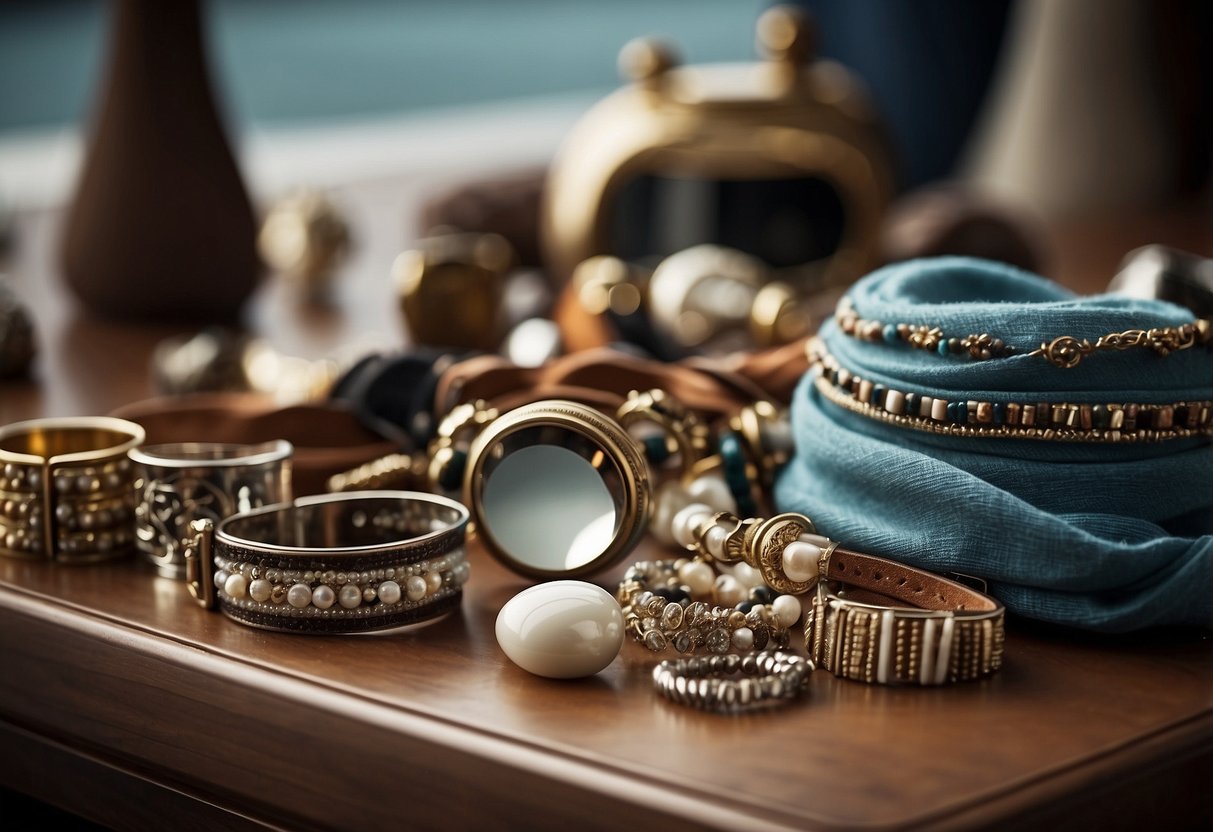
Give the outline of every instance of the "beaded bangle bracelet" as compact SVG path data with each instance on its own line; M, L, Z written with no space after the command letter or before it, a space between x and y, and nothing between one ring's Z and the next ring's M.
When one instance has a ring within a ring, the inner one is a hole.
M806 648L814 662L839 676L867 682L935 684L979 678L1001 667L1004 608L995 599L954 581L886 559L841 549L836 542L817 534L809 517L793 513L743 520L727 513L710 514L691 506L696 515L678 521L693 528L694 547L704 555L725 562L742 560L760 571L767 584L782 591L800 593L818 590L805 624ZM844 584L848 590L829 592L825 582Z
M441 497L411 492L373 491L301 499L240 514L215 524L208 520L195 521L196 535L184 551L190 592L203 607L217 607L235 621L265 629L312 633L343 633L386 629L429 619L458 606L469 571L463 547L469 512L460 503Z
M766 651L750 656L728 655L663 661L654 668L653 679L656 690L671 701L707 710L726 711L746 710L765 705L778 704L797 697L803 690L814 667L813 662L791 653L780 651ZM747 677L735 680L715 677L735 674Z
M933 685L979 679L1000 669L1004 643L1003 608L975 592L978 602L975 609L911 609L901 606L907 600L858 591L829 592L822 584L806 613L804 627L806 649L819 665L840 677L869 683Z
M660 652L671 646L680 653L692 653L701 647L714 654L724 654L730 649L743 651L760 650L770 645L782 647L788 643L788 629L800 618L800 602L793 598L778 598L765 586L750 588L749 599L731 607L711 604L699 599L712 597L712 567L703 561L682 559L677 561L639 562L630 567L615 596L624 613L625 632L654 652ZM736 584L732 576L721 576L714 585L719 588ZM724 594L716 593L715 601L728 600Z
M1076 442L1150 442L1213 435L1213 401L1183 401L1163 404L1139 403L997 402L965 399L951 400L886 387L863 378L841 366L820 339L813 338L807 347L816 388L827 400L854 413L909 429L954 436L1010 438Z
M835 316L839 328L844 334L870 342L905 343L914 348L937 353L942 356L966 354L975 361L1009 357L1020 353L1015 348L986 333L949 337L939 328L927 325L899 323L895 324L859 318L849 297L845 295L837 304ZM1056 337L1025 355L1041 357L1056 367L1067 369L1078 365L1084 357L1102 350L1124 350L1134 348L1149 348L1161 356L1213 342L1213 321L1205 318L1178 326L1131 330L1103 335L1094 342L1069 336Z
M134 532L133 521L135 494L132 485L132 467L126 453L144 441L144 428L129 421L104 417L45 419L14 423L0 429L0 555L43 558L62 563L79 563L105 560L128 554L133 546Z

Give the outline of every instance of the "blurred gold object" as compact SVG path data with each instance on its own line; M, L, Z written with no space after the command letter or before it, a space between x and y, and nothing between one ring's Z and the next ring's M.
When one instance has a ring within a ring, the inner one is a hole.
M509 243L498 234L444 233L417 241L415 247L400 254L394 262L392 270L409 336L418 344L494 351L501 339L503 282L515 258Z
M337 267L349 251L351 240L348 224L333 203L317 191L303 190L282 199L273 205L264 220L258 239L258 246L262 257L272 268L298 283L308 296L320 296L326 293Z
M190 336L170 337L158 343L151 356L153 383L158 393L175 395L205 392L255 392L270 396L282 405L323 399L342 371L342 363L334 359L309 360L280 353L263 340L225 329L208 329Z
M693 183L753 184L760 189L770 184L812 183L833 190L839 210L833 221L841 224L836 248L810 263L797 263L795 274L779 275L801 292L848 283L874 265L880 222L894 187L889 151L860 84L843 67L820 59L804 64L812 52L813 29L805 13L794 7L772 7L758 22L758 42L768 61L751 64L677 67L669 48L648 40L629 42L620 54L621 70L635 82L602 100L576 124L550 169L542 212L541 233L548 265L559 280L568 278L578 264L596 255L630 256L614 249L615 225L624 213L616 203L625 187L646 177ZM797 218L795 228L784 228L784 240L812 235L817 229ZM678 206L660 209L688 212L702 207L693 199ZM720 240L685 240L673 251L697 242L724 242ZM672 250L644 252L655 257L670 254ZM659 225L670 218L661 214L652 225Z

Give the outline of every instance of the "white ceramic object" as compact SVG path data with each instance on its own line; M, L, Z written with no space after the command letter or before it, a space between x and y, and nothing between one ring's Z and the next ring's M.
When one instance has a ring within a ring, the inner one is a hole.
M592 675L607 667L619 653L624 639L624 623L621 609L613 597L600 587L586 582L566 580L540 584L522 591L503 606L496 620L496 638L503 651L518 666L534 674L550 678L576 678Z

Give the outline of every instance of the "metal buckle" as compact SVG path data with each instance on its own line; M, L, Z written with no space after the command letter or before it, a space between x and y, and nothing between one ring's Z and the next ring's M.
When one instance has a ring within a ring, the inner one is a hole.
M187 541L183 551L185 564L187 585L190 593L198 605L206 609L214 609L217 600L213 576L213 542L214 522L208 519L199 519L191 522L190 527L193 534Z

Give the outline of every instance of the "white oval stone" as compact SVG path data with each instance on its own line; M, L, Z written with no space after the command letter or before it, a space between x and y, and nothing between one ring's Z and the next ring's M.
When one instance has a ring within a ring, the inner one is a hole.
M782 566L785 574L791 581L807 581L817 577L819 560L823 552L821 548L811 543L796 540L788 544L782 552Z
M301 609L307 607L311 603L312 597L312 591L309 585L305 583L296 583L289 588L287 595L287 601L293 607Z
M517 665L530 673L551 678L576 678L595 674L611 663L619 653L624 640L624 621L619 605L610 594L596 585L579 581L553 581L528 588L510 599L502 608L496 620L496 638L504 653Z
M377 590L379 598L383 604L390 605L398 603L402 596L401 586L394 580L386 580L379 584Z
M774 599L770 606L773 614L779 624L788 629L797 623L802 613L802 607L800 602L794 595L780 595Z

